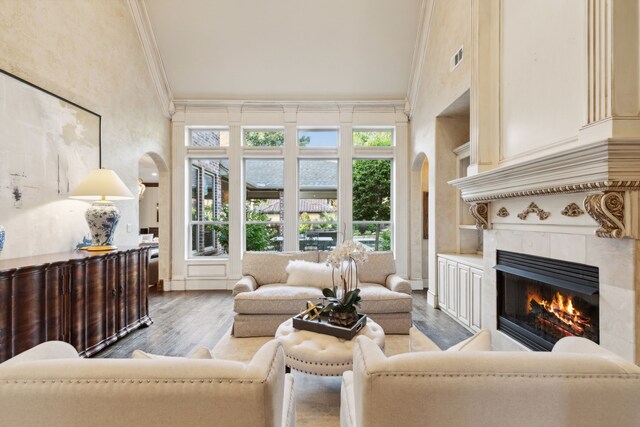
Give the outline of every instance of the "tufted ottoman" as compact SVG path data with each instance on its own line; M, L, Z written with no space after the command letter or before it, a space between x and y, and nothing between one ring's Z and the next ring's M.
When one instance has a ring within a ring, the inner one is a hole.
M344 372L352 369L353 359L353 347L355 343L355 337L351 340L340 339L332 336L293 328L292 319L288 319L278 327L275 336L283 345L285 351L287 367L310 374L325 376L339 376ZM358 334L369 337L384 351L385 337L384 331L377 323L367 318L367 323Z

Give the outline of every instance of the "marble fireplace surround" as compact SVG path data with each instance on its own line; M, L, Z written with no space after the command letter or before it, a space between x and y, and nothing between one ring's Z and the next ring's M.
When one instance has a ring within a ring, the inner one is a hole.
M481 298L482 326L492 331L494 347L498 350L527 350L524 346L497 330L497 275L495 270L497 249L585 264L598 267L600 279L600 345L635 363L640 363L640 243L638 196L640 187L640 148L638 142L609 140L566 152L456 180L449 183L460 189L462 197L469 205L478 227L484 229L484 285Z

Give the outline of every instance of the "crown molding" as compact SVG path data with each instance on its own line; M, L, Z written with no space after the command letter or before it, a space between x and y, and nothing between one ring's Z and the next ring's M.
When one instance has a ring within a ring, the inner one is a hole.
M467 202L486 202L510 198L538 195L565 193L640 190L640 146L637 139L609 139L572 149L562 153L554 154L512 165L498 168L475 175L450 181L450 184L460 189L462 198Z
M280 100L204 100L176 99L172 102L178 107L183 107L191 109L196 109L200 108L205 109L211 108L235 106L245 111L284 111L285 108L295 108L299 111L339 111L345 108L351 108L355 111L385 111L394 112L398 109L404 110L406 101L404 100L374 100L370 101L362 100L356 101L350 100L344 101L326 100L308 100L302 101Z
M419 24L412 60L410 77L407 92L407 107L405 112L410 119L412 116L417 100L421 82L423 66L425 61L427 47L430 31L430 25L434 1L432 0L421 0Z
M128 4L141 42L142 47L152 79L163 113L169 118L175 113L175 109L172 92L168 82L164 67L152 28L147 12L144 0L128 0Z

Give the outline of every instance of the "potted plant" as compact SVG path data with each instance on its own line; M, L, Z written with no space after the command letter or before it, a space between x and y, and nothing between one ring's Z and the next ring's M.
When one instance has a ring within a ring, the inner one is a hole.
M333 267L333 287L323 289L325 304L322 312L328 312L329 316L329 322L335 324L348 327L357 322L358 318L357 309L361 300L360 293L358 286L358 265L367 261L367 255L365 246L350 240L337 246L331 253L327 259L326 264Z

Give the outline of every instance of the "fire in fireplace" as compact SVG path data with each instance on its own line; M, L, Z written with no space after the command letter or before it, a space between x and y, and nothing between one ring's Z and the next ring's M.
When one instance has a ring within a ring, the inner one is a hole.
M498 329L511 336L534 350L550 350L557 340L566 336L577 336L586 338L599 343L599 326L598 269L591 266L503 251L499 251L497 268L498 272Z

